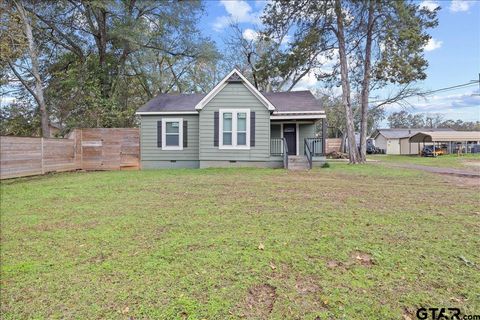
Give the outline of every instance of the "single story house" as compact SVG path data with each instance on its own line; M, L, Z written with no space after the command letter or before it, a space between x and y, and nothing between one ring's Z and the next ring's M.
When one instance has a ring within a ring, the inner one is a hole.
M434 128L436 129L426 128L413 129L405 128L396 128L392 129L379 129L375 130L371 137L374 141L376 147L385 150L385 154L396 155L408 155L419 154L421 150L421 145L417 142L410 142L409 138L420 132L437 132L454 131L453 129L447 128Z
M140 118L140 152L142 168L196 168L242 166L307 168L324 162L326 129L325 112L310 91L276 92L259 92L238 70L234 69L207 94L160 94L140 108L136 113ZM322 134L316 136L316 131Z

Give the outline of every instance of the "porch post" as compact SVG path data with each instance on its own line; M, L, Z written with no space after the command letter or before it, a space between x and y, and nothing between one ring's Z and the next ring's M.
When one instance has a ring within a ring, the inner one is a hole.
M326 152L326 137L327 133L326 122L326 118L322 118L322 155L325 156Z

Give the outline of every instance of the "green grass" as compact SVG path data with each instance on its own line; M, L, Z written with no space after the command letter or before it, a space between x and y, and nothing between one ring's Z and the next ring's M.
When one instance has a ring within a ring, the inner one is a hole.
M167 170L162 171L70 173L4 182L1 187L1 313L3 319L93 318L228 319L269 317L273 319L402 319L403 314L413 315L418 307L460 307L464 313L480 313L480 221L478 189L454 187L437 176L417 171L371 165L353 166L333 163L330 168L315 169L310 172L287 172L283 170L247 169Z
M468 165L471 162L480 162L480 154L467 154L462 156L452 155L444 155L436 157L421 157L416 155L412 156L400 155L369 155L367 159L377 160L388 163L408 163L428 166L439 167L464 168L476 168Z

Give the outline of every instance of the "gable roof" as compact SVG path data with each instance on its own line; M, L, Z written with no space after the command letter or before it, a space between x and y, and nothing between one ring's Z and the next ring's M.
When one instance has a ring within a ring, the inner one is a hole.
M370 136L374 139L380 135L381 135L388 139L394 139L407 138L412 136L420 132L424 132L445 131L454 131L453 129L449 128L417 128L413 129L405 128L394 128L392 129L378 129Z
M269 100L264 97L261 92L252 85L237 69L233 69L230 73L221 80L211 91L196 104L195 109L200 110L212 99L230 82L243 83L250 92L263 104L267 109L271 111L275 110L275 107L271 104Z
M262 93L252 86L245 77L234 68L212 91L207 94L200 93L194 94L161 94L149 101L137 110L136 114L140 115L155 114L174 114L178 113L187 114L196 114L219 92L229 83L244 83L247 88L271 111L275 114L279 114L286 113L290 114L294 113L325 114L320 101L316 99L310 91L271 92L267 93Z
M324 110L320 102L308 91L293 91L291 92L278 92L264 93L264 95L276 109L275 113L314 113L323 113ZM207 94L161 94L148 102L137 110L137 114L165 113L169 113L173 114L178 113L186 113L197 114L195 107Z

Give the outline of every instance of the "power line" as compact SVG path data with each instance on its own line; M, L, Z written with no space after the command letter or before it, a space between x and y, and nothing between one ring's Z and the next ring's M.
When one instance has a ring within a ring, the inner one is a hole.
M433 90L426 91L424 92L414 93L410 95L405 96L404 98L407 98L417 96L426 96L430 95L434 93L443 92L460 89L469 87L475 85L480 84L480 80L473 80L469 82L462 84L452 86ZM388 100L389 99L384 99L382 100L370 101L370 103L374 103L381 102Z

